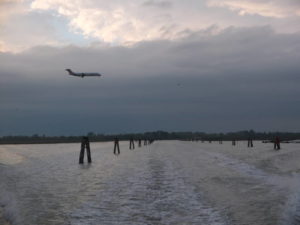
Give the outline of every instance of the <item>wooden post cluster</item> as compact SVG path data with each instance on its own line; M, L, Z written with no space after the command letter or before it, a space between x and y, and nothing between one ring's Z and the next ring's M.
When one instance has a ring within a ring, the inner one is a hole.
M115 155L119 155L120 153L119 140L117 136L114 141L114 147L113 152ZM129 141L129 149L135 149L134 139L132 137ZM144 145L149 145L153 143L154 141L154 139L144 139ZM142 139L139 139L138 142L138 147L141 147L142 145Z
M119 143L119 139L116 137L114 141L114 153L115 155L119 155L120 153Z
M129 149L135 149L134 141L132 137L129 142L130 142L129 147Z
M88 137L87 138L86 136L82 138L81 145L81 149L79 159L79 164L83 164L84 162L84 154L86 148L87 154L88 163L89 163L93 162L91 160L90 145Z
M253 146L253 140L252 139L248 139L248 147L252 148Z
M274 141L274 149L276 150L280 150L280 141L279 137L276 137Z

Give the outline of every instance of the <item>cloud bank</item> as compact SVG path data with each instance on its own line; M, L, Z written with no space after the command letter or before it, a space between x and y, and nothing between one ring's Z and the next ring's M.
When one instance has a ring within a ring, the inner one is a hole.
M240 15L251 14L256 14L267 17L283 18L287 17L300 16L300 1L296 0L289 0L285 1L279 0L208 0L209 7L210 6L226 7L234 11L238 11Z
M193 33L182 39L174 41L165 40L144 42L128 47L108 47L102 45L84 48L72 46L61 48L43 46L34 48L20 54L0 53L0 102L0 135L19 134L83 134L90 131L105 133L130 132L162 129L170 131L174 130L215 131L229 131L242 129L299 131L300 114L299 93L300 49L299 34L277 34L269 27L258 27L254 28L229 28L213 36L209 30ZM64 68L71 68L76 71L99 72L104 75L99 79L93 79L72 77L67 75Z
M230 27L237 27L270 26L279 33L296 33L300 31L299 4L298 0L283 1L279 0L207 0L200 1L196 0L189 0L185 1L177 0L164 1L160 0L112 0L108 1L84 0L5 0L0 2L1 13L0 18L0 51L20 52L39 45L56 46L65 46L69 44L80 46L87 46L95 42L100 42L104 45L118 46L128 46L145 41L170 40L180 39L192 33L215 26L220 30Z
M138 42L144 40L151 40L160 37L166 28L173 26L173 20L171 12L162 11L159 9L168 9L172 6L171 2L165 1L148 1L142 2L138 0L121 2L122 1L114 0L108 2L98 1L88 1L78 0L74 5L74 1L68 0L61 1L61 0L36 0L31 3L31 9L44 11L53 10L59 15L66 17L69 21L69 25L71 30L82 33L86 37L96 38L104 42L126 44L133 42ZM169 37L176 37L176 33L178 29L169 34Z

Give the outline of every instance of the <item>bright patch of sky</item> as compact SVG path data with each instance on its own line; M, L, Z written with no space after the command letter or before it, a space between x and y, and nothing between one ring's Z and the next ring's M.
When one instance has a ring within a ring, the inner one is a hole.
M57 15L55 19L53 19L52 24L58 34L58 35L66 44L69 43L80 46L84 46L88 43L95 41L97 41L97 39L93 38L85 37L81 34L78 32L74 32L70 31L68 23L68 20L65 18Z

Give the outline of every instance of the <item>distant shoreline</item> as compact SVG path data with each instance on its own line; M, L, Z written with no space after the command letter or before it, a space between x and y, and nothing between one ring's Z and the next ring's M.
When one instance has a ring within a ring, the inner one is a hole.
M275 137L279 137L281 141L287 142L291 140L300 140L300 133L292 132L256 132L252 130L245 130L247 131L242 131L223 133L216 133L194 132L171 132L159 131L140 133L114 134L105 135L103 134L96 134L92 132L85 135L89 137L90 142L104 142L113 141L117 136L120 141L131 140L129 139L140 140L179 140L202 141L229 141L236 140L236 141L253 139L252 140L268 141L272 141ZM80 143L83 136L50 136L40 135L36 134L31 136L6 136L0 137L0 144L49 144L72 143Z

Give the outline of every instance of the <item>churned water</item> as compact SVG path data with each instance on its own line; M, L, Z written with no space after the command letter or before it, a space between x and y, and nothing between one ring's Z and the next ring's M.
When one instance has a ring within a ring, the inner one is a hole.
M298 176L300 169L300 153L299 145L295 144L286 145L284 150L276 152L272 150L272 146L260 143L255 143L255 149L247 149L245 143L240 143L235 147L226 142L222 144L212 143L169 141L163 141L129 151L127 142L120 142L121 153L118 157L112 154L113 143L91 143L92 159L92 164L79 165L78 160L80 144L22 145L6 145L0 146L0 203L5 220L14 225L111 225L115 224L146 225L189 225L251 225L300 224L300 180Z

